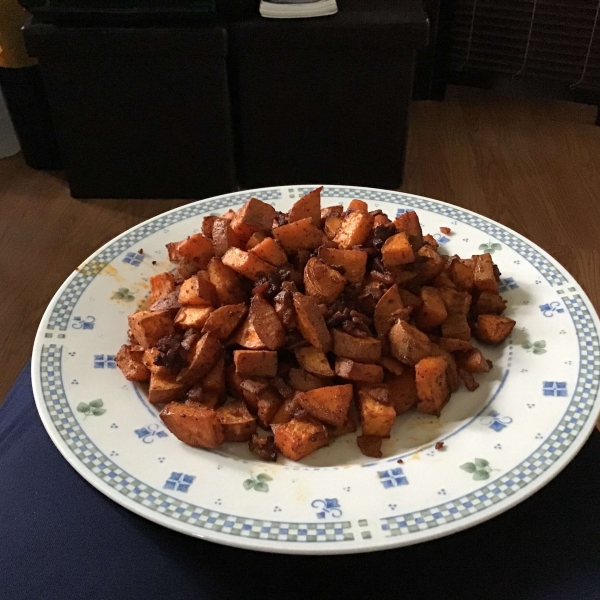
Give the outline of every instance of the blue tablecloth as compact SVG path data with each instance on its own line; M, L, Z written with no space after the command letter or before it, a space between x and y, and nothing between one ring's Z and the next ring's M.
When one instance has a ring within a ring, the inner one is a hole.
M70 467L51 443L36 413L27 365L0 410L0 597L12 600L127 599L281 598L354 598L467 599L508 599L600 598L600 434L596 430L579 455L553 482L527 501L491 521L446 538L406 548L360 555L321 557L271 555L230 548L190 538L147 521L127 511L95 490Z

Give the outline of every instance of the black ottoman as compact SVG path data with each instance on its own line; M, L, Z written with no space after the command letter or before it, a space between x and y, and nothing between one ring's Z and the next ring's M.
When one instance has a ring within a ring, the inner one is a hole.
M227 47L225 28L216 24L166 28L82 27L32 23L24 28L29 53L38 58L51 108L53 120L72 195L76 197L155 198L198 198L232 191L235 186L231 116L225 59Z
M330 17L286 20L264 19L255 13L230 23L231 49L230 68L238 160L238 177L243 188L283 184L321 182L395 188L401 184L404 163L408 110L411 94L415 51L427 43L428 21L419 0L338 0L339 13Z

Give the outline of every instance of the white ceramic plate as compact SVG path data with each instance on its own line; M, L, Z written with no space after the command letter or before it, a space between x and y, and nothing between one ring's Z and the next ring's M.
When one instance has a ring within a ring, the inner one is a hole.
M467 256L489 250L502 271L501 292L508 301L507 315L518 321L512 336L500 347L484 349L494 366L490 373L477 376L480 386L476 392L461 391L452 396L440 419L413 412L398 418L391 439L383 443L385 458L375 461L361 455L351 434L297 463L282 459L276 464L256 461L243 444L227 444L215 451L196 450L181 443L161 425L157 410L147 402L142 388L126 381L114 363L114 354L126 339L127 317L147 295L149 276L170 268L164 245L198 231L205 214L220 214L256 196L285 211L312 186L270 188L231 194L190 204L143 223L111 241L78 268L55 295L42 320L33 350L32 379L38 410L50 437L70 464L96 488L129 510L174 530L218 543L271 552L326 554L361 552L402 546L446 535L485 521L524 500L558 474L574 456L592 431L600 406L596 401L600 366L597 316L589 300L571 276L550 256L517 233L471 212L426 198L367 188L326 186L322 206L347 203L356 196L393 217L407 210L417 210L425 230L437 238L442 252ZM439 234L440 225L452 228L451 235ZM436 441L445 441L444 450L434 450Z

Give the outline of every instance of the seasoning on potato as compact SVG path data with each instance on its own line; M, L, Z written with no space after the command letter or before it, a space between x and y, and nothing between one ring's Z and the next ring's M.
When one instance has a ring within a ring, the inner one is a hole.
M129 316L128 342L116 354L117 363L127 380L149 383L149 402L163 406L160 416L167 428L182 442L198 448L214 448L224 443L247 443L255 456L272 462L280 454L296 462L341 436L357 433L356 442L363 455L380 458L384 454L383 441L390 437L397 416L412 409L438 416L462 382L470 392L479 386L473 374L488 372L493 366L471 342L473 337L485 344L500 344L510 335L516 321L502 315L507 305L498 292L499 272L489 253L466 258L440 255L435 237L423 234L417 213L409 210L392 221L379 210L370 212L366 202L354 198L346 209L341 205L321 207L321 186L299 199L288 213L277 212L271 205L254 197L238 210L205 217L200 232L166 246L170 260L176 263L171 271L151 276L149 306Z

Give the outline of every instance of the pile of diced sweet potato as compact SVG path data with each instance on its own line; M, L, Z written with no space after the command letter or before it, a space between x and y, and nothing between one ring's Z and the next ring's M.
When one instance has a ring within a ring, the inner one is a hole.
M439 254L435 237L423 235L416 212L406 212L392 222L379 210L369 212L366 202L354 199L346 210L341 206L321 207L321 187L304 196L285 214L254 197L237 211L203 218L202 232L166 246L175 269L152 277L149 307L129 316L129 344L121 346L116 361L129 381L149 381L149 402L164 405L159 415L172 433L188 445L212 449L225 442L246 442L258 457L275 461L278 453L297 461L340 436L362 429L356 441L364 454L380 458L382 440L389 437L396 416L412 408L437 416L462 381L469 391L478 387L472 374L489 371L491 364L470 342L471 336L487 344L498 344L508 337L516 321L500 316L506 306L498 291L499 272L488 253L464 259Z

